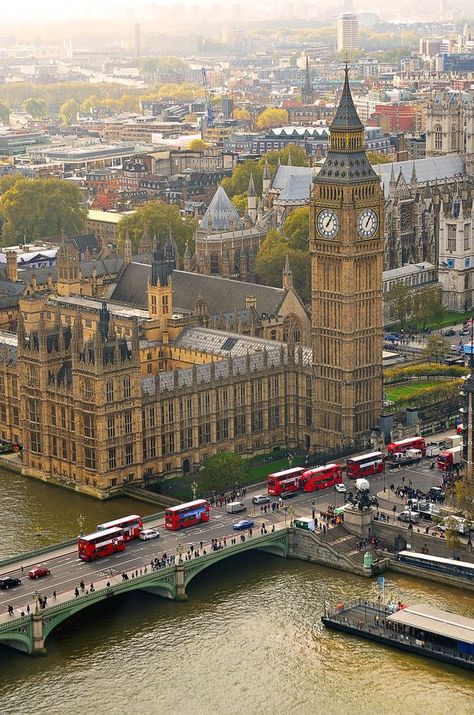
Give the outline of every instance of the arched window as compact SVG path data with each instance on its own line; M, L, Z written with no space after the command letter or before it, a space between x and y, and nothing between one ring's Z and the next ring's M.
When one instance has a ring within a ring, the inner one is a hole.
M471 287L471 276L469 273L465 275L464 280L464 290L469 290Z
M301 343L302 328L300 319L294 314L290 313L284 318L283 323L283 341L287 343L293 343L291 344Z
M457 130L456 125L453 125L451 131L451 151L457 151L458 147L458 141Z
M437 124L434 129L435 138L434 139L434 147L436 151L441 151L442 149L442 130L441 125Z

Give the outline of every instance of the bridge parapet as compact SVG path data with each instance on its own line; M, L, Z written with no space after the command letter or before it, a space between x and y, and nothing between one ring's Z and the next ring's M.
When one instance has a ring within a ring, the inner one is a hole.
M11 618L8 614L0 614L0 643L32 655L45 654L44 643L53 630L64 621L73 615L90 606L130 591L141 590L175 600L186 600L186 586L198 573L222 560L250 550L259 550L286 557L288 553L288 529L283 526L272 532L268 532L262 535L246 536L244 541L234 534L238 540L235 544L231 543L232 536L226 539L226 546L215 549L207 544L205 549L206 553L188 558L178 557L177 562L161 568L151 569L149 565L123 573L129 578L124 578L122 574L114 574L96 581L94 591L84 592L69 591L57 594L57 599L36 614L37 606L36 602L31 603L31 614Z

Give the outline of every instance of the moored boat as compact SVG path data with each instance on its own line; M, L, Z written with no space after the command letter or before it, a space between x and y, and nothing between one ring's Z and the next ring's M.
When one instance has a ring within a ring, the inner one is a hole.
M436 608L423 605L406 606L400 603L395 606L383 606L379 604L361 600L355 602L345 603L339 602L332 613L325 612L321 620L326 627L360 636L364 638L474 671L474 619L465 617Z

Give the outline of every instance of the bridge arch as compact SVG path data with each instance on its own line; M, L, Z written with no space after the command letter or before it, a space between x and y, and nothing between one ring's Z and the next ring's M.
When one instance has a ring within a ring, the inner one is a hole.
M263 551L286 558L288 551L288 542L286 532L277 532L262 538L255 538L230 547L225 547L209 554L205 557L200 557L190 562L184 562L184 586L186 588L193 578L206 569L225 559L250 551Z

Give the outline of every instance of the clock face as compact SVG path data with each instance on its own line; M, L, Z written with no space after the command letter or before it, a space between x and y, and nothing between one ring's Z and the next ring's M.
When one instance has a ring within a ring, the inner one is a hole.
M362 238L372 238L377 231L379 223L376 211L370 208L365 208L359 214L357 224L358 235Z
M319 233L323 238L332 239L337 236L339 229L339 219L337 213L330 209L324 209L318 214L317 221L317 228Z

